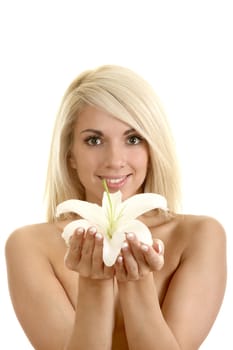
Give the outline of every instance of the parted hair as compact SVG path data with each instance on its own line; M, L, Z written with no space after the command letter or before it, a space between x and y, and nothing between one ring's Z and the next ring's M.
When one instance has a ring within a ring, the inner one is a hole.
M85 200L85 191L79 180L77 172L71 168L69 158L73 140L73 134L74 126L81 111L88 105L96 107L110 114L134 128L147 141L149 150L149 166L144 185L144 192L159 193L167 199L169 209L173 212L179 210L181 197L179 166L176 154L176 148L168 121L159 99L151 85L137 73L128 68L116 65L104 65L95 69L82 72L70 85L63 96L54 127L49 158L45 193L47 221L52 222L55 218L56 206L61 202L68 199L80 199Z

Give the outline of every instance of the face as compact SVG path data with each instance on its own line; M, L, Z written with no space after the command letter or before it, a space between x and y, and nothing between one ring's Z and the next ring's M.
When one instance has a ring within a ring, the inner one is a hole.
M86 200L90 202L95 202L101 204L103 192L103 185L102 180L105 178L110 192L114 192L120 190L122 193L123 200L135 194L140 192L147 173L148 161L148 147L146 141L130 126L108 114L88 105L79 116L75 125L74 132L74 140L72 148L70 161L71 167L76 169L80 180L85 189Z

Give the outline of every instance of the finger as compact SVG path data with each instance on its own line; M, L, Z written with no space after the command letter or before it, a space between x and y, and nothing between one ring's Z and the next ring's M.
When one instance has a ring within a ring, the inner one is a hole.
M107 266L104 264L104 272L103 277L104 279L108 279L113 278L114 274L114 268L112 265L111 267Z
M127 241L134 256L138 263L145 263L145 261L143 253L141 249L141 244L138 240L135 234L133 233L127 233L126 235Z
M103 278L104 271L103 254L103 237L100 233L96 233L95 238L95 243L93 251L92 260L92 277L96 279Z
M114 273L114 268L112 267L106 266L103 261L103 237L100 233L96 233L95 238L95 244L93 252L92 261L92 278L97 279L108 279L113 277Z
M152 271L158 271L163 267L164 263L164 257L162 254L158 254L154 249L152 246L147 246L149 245L142 244L141 246L142 252L143 250L144 257L147 263Z
M77 269L81 276L88 277L91 275L92 269L92 253L93 251L95 238L94 238L96 231L95 227L91 227L87 230L84 240L83 238L83 243L82 247L80 260Z
M90 227L87 231L83 244L81 252L81 256L80 263L83 264L87 265L87 264L91 266L92 264L92 254L94 249L95 241L96 228L94 227Z
M154 239L153 242L153 246L157 253L161 255L165 255L164 254L165 249L163 241L159 239Z
M93 269L95 268L99 270L101 269L103 270L104 263L103 262L103 237L100 233L96 233L95 238L95 243L93 252L92 263Z
M66 254L64 259L65 261L66 266L70 269L72 269L76 270L77 264L79 263L81 256L82 245L84 236L84 232L85 232L83 228L77 228L74 233L71 237L69 241L69 247Z
M124 265L126 272L128 280L135 280L139 278L138 264L137 263L135 259L127 242L124 242L123 245L122 250L122 254L124 262Z
M121 282L123 282L127 280L127 276L126 271L124 265L123 257L121 254L120 257L119 255L115 264L115 275L117 280Z
M138 267L138 272L139 276L143 276L145 272L145 269L148 270L148 266L146 261L145 260L143 252L141 248L141 244L138 240L134 233L127 233L126 235L127 241L129 245L133 255L137 263Z

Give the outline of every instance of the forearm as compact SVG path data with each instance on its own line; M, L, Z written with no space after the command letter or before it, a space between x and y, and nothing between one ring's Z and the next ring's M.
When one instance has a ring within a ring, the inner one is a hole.
M120 299L123 314L129 349L132 350L145 350L143 349L152 350L181 350L174 336L164 318L160 307L157 293L152 273L141 280L118 283Z
M114 324L114 303L113 284L113 280L93 280L80 277L79 280L79 286L77 307L72 335L66 348L66 350L110 350L112 342L112 335Z

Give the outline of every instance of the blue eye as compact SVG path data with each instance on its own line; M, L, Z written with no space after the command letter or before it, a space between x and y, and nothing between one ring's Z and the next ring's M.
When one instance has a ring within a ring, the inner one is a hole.
M136 145L140 143L141 141L142 143L142 137L134 135L130 136L127 140L127 143L131 145Z
M95 146L101 144L101 139L97 136L91 136L86 139L85 140L86 143L91 146Z

